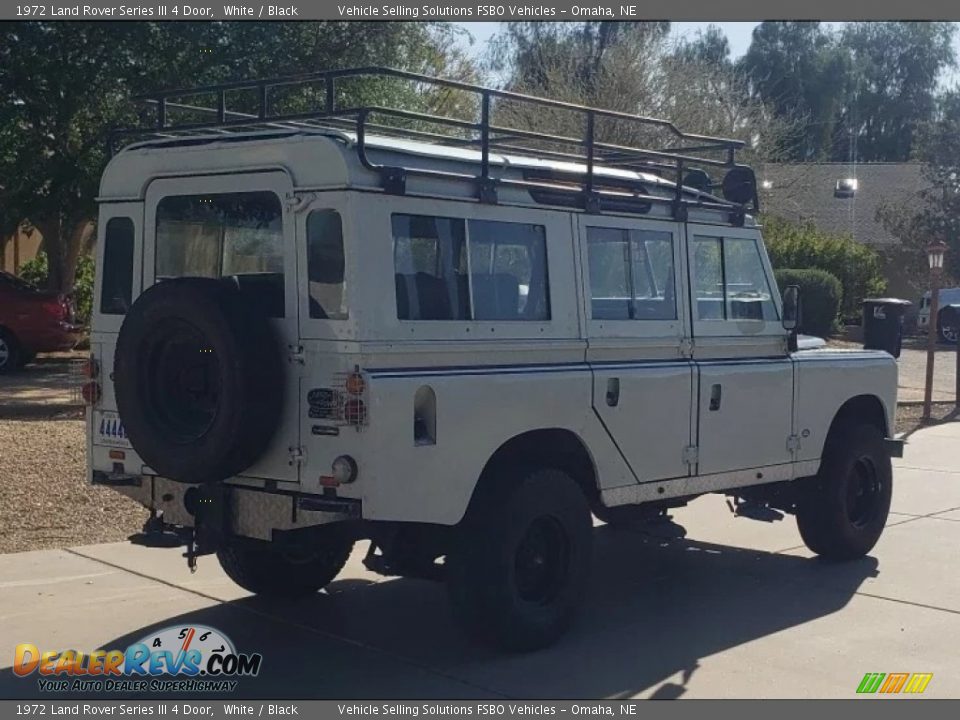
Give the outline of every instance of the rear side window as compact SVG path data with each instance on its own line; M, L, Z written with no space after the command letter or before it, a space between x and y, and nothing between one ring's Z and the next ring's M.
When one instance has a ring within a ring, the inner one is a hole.
M309 313L311 318L322 319L344 319L348 316L344 298L345 264L341 215L337 212L332 210L317 210L310 213L307 219L307 255L309 294Z
M158 204L156 212L156 280L188 276L233 278L242 292L251 296L272 317L284 317L284 297L282 208L278 197L273 192L246 192L209 195L171 196L163 198Z
M404 320L470 320L541 321L550 319L545 230L542 225L400 214L392 216L397 307L397 318Z
M134 245L134 224L130 217L114 217L107 222L104 238L102 280L100 304L100 314L124 315L130 306L132 299Z
M677 318L672 233L661 231L590 227L586 230L591 293L591 312L594 320L673 320Z

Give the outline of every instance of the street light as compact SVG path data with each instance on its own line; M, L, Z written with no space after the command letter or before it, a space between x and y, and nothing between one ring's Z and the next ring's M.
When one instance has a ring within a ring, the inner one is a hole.
M946 242L938 241L926 247L931 278L931 295L929 311L928 332L928 343L923 414L923 420L929 420L931 416L931 410L934 370L934 365L937 337L937 316L939 312L939 301L940 279L944 263L944 258L947 248Z

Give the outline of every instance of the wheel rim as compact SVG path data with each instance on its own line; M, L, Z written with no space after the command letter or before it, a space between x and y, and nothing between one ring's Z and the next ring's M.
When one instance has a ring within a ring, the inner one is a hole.
M860 529L872 523L879 513L883 488L879 475L871 459L867 457L862 457L855 462L848 478L846 503L847 517L851 524L856 528Z
M545 516L534 520L527 529L516 551L514 564L516 589L519 596L524 601L539 604L547 604L554 600L563 588L569 571L569 561L570 557L569 544L565 530L556 518Z
M956 343L960 334L960 330L956 327L947 325L941 327L941 334L944 340L950 343Z
M169 320L151 334L147 354L147 377L149 381L147 389L159 430L168 437L180 443L188 443L198 440L208 431L216 418L219 405L220 387L220 362L202 333L190 323L180 320Z
M0 367L5 366L9 360L10 354L9 347L4 339L0 336Z

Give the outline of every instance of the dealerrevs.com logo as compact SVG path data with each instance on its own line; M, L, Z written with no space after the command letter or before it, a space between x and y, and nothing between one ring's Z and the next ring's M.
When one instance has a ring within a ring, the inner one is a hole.
M39 690L45 692L230 692L236 689L238 677L254 677L259 673L263 656L258 653L238 653L233 643L225 634L209 626L192 625L168 627L148 635L124 649L98 650L88 653L73 650L43 651L30 642L16 645L13 669L15 675L24 678L36 677Z

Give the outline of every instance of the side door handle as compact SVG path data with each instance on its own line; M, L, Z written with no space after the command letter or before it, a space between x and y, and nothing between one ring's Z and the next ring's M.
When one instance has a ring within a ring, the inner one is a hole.
M620 386L620 382L619 378L607 378L606 402L609 407L615 407L619 404Z
M720 384L712 384L711 391L709 409L711 411L716 411L720 409L722 397L722 388Z

